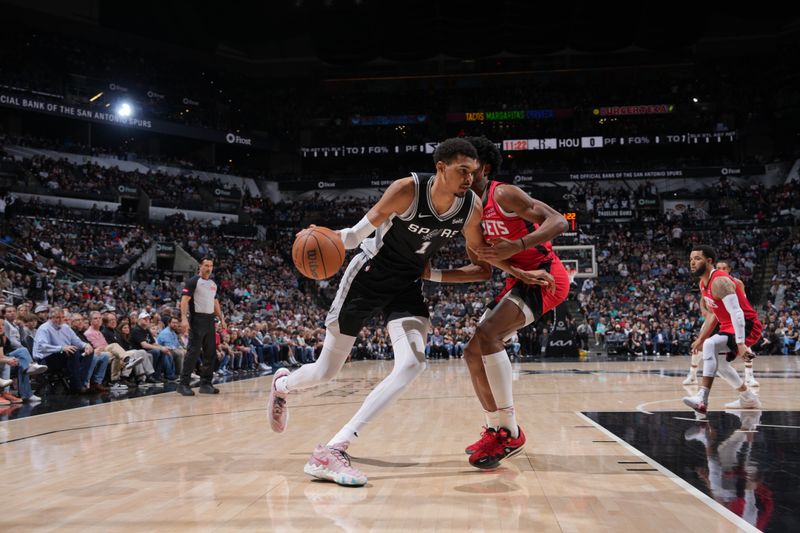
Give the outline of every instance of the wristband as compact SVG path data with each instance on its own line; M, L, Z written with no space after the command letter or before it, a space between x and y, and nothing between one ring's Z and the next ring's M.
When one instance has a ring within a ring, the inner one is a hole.
M358 247L360 243L376 230L376 226L372 225L366 215L352 228L343 229L339 232L343 242L345 249L350 250Z

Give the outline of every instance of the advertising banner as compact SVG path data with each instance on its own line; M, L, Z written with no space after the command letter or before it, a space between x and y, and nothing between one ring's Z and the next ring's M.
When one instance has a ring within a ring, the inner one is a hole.
M121 126L170 135L232 145L236 145L257 148L265 148L266 144L250 136L242 134L189 126L160 120L134 116L124 117L106 108L97 109L74 105L39 97L4 92L0 92L0 106L68 118L104 124Z

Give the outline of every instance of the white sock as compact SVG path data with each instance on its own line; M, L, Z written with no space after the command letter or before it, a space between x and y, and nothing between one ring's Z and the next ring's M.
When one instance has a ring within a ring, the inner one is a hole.
M748 365L746 363L745 368L745 380L749 380L753 379L753 371L752 364Z
M486 423L486 427L495 429L499 428L500 420L499 412L497 411L492 412L484 410L485 417Z
M499 427L506 428L512 438L517 438L519 435L519 430L516 419L514 406L498 410L499 415Z
M515 415L513 401L513 373L512 366L506 351L502 351L482 357L488 380L498 409L499 421L499 426L507 429L513 438L518 437L518 428Z
M690 367L689 374L692 378L696 378L697 373L697 369L698 369L697 365L693 365L691 366Z
M284 376L275 381L274 388L279 392L286 395L289 391L288 386L288 376Z
M710 391L708 388L701 386L698 391L697 396L698 397L702 399L705 403L708 403L708 400Z
M345 442L352 443L358 435L357 431L351 427L347 424L326 444L329 446Z

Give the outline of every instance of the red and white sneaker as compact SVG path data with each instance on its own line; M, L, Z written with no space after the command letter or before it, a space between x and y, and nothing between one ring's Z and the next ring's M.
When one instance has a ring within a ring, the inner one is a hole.
M286 403L286 398L287 394L277 391L276 386L277 380L290 374L289 370L285 368L281 368L274 374L267 406L268 414L272 431L279 433L283 432L286 428L288 423L288 407Z
M511 437L507 429L501 428L494 433L495 439L491 440L487 439L484 446L477 450L470 456L469 461L472 466L483 469L492 469L497 468L503 459L517 455L523 450L526 440L524 433L518 425L519 434L517 438Z
M319 479L331 481L344 486L364 486L367 482L367 476L355 468L351 466L351 458L346 452L350 442L344 442L331 445L317 445L313 453L304 467L304 473Z
M465 452L467 455L471 455L486 445L490 441L495 440L496 436L496 429L484 426L481 436L479 440L470 445L465 448Z
M688 396L682 398L683 403L695 410L697 413L706 414L707 412L707 405L701 397L697 396Z

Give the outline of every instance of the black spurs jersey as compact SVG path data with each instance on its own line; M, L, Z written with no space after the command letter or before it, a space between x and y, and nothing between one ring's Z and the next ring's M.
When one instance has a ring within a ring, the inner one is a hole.
M421 275L428 260L443 246L460 233L472 213L475 197L473 191L469 190L463 198L456 198L450 209L442 215L437 214L433 207L431 196L431 189L435 175L428 173L412 173L415 187L415 199L405 213L394 215L377 229L373 237L364 241L360 247L372 261L372 267L393 272L403 279L416 279Z

